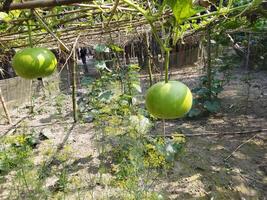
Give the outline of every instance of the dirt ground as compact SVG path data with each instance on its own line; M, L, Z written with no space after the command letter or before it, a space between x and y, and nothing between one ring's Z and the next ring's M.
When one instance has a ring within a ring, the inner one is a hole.
M166 133L181 132L188 134L205 133L201 136L187 137L186 150L176 162L173 170L160 180L157 189L162 192L170 199L216 199L220 200L237 199L245 200L254 199L264 200L267 196L267 153L266 149L267 129L267 71L252 72L252 79L249 97L247 99L247 85L241 80L245 73L242 69L236 69L230 83L225 86L224 90L220 95L223 107L219 114L199 119L186 119L167 121ZM111 199L112 193L117 191L111 191L108 185L109 179L108 175L104 177L105 181L100 184L98 171L99 163L97 151L94 141L96 134L92 123L81 123L73 126L71 110L71 97L66 94L62 102L63 110L57 110L56 97L37 100L35 104L40 106L36 107L35 114L29 117L27 107L12 111L12 121L18 122L15 127L4 125L4 119L0 119L0 137L15 134L26 128L37 133L43 132L49 139L41 143L35 151L34 163L38 166L45 160L49 159L56 154L60 154L65 162L53 163L50 176L46 179L44 184L49 188L53 187L57 180L54 168L60 169L67 168L70 181L68 193L64 199L77 199L77 192L73 189L78 187L82 199ZM192 66L173 71L170 79L183 81L191 88L197 85L203 70L197 66ZM12 184L6 176L5 182L0 183L0 199L9 199L7 190ZM160 133L162 123L158 122L158 129L154 134ZM218 135L210 136L210 132ZM64 145L60 150L56 147ZM229 132L234 134L222 135ZM263 128L266 131L258 131Z

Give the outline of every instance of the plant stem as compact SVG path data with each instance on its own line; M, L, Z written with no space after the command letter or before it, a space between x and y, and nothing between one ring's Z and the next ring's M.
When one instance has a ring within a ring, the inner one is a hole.
M77 108L76 99L77 95L76 93L77 87L77 83L76 78L77 80L76 72L77 68L76 55L76 46L80 37L80 35L77 36L79 37L77 37L75 42L73 46L72 52L71 52L73 56L72 61L71 59L72 65L72 95L73 111L73 118L75 123L76 123L78 118L77 113Z
M76 62L75 49L73 53L72 66L72 94L73 110L73 117L75 124L77 121L77 113L76 98L76 90L77 86L76 79Z
M139 11L146 19L147 20L151 27L152 32L155 38L162 49L165 49L164 43L163 43L162 39L158 36L157 31L154 25L153 26L153 22L152 18L149 17L146 11L147 10L145 10L138 5L134 3L130 0L121 0L125 3Z
M29 40L29 45L32 49L33 45L32 38L31 27L30 20L28 20L26 21L27 25Z
M166 128L165 119L163 119L163 133L165 139L166 137Z
M137 10L142 13L142 15L146 16L146 12L147 14L146 10L145 10L138 5L134 3L130 0L122 0L123 2L129 5Z
M1 87L0 90L0 101L4 110L6 116L9 124L12 124L12 120L11 120L9 112L7 107L3 96L1 91Z
M53 37L59 42L63 49L63 50L67 50L65 51L70 52L70 50L62 40L54 34L52 30L51 30L47 24L39 14L36 10L32 10L34 11L32 12L35 16L37 20L41 23L48 33L50 33L52 37Z
M219 11L210 12L210 13L198 16L194 16L187 19L189 20L193 20L200 19L211 16L215 15L219 16L220 15L224 15L228 13L233 12L237 10L241 10L249 7L250 6L252 5L250 3L248 4L236 7L229 9L227 10L229 11L225 11L217 10Z
M165 67L164 65L165 69L165 83L168 83L168 72L169 64L170 54L170 50L169 49L165 51L165 56L164 63Z
M25 185L28 192L30 193L30 191L25 175L24 167L23 165L21 169L22 175L22 177Z
M148 58L147 64L149 75L150 86L152 86L153 82L153 78L151 66L151 62L149 48L149 37L148 32L146 32L145 37L146 43L146 47L145 45L146 49Z

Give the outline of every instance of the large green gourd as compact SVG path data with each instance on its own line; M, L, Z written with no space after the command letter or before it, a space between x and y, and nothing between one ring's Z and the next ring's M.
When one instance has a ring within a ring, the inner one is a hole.
M158 82L148 89L146 96L146 107L151 114L155 117L162 119L173 119L182 117L187 113L189 112L192 106L192 94L189 88L184 84L178 81L169 81L168 83L162 82Z
M16 53L12 60L12 65L17 75L22 77L26 79L32 79L44 77L51 75L54 71L57 65L57 60L55 56L50 50L43 48L28 48L20 50Z

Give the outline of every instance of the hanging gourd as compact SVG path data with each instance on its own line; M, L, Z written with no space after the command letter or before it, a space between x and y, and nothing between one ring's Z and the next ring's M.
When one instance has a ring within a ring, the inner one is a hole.
M12 65L17 75L22 77L26 79L32 79L44 77L51 75L55 70L57 65L57 60L55 56L50 50L43 48L26 48L21 50L16 53L12 60Z
M149 112L155 117L162 119L173 119L182 117L187 113L190 111L192 104L192 94L189 88L184 84L178 81L170 81L166 82L162 81L155 84L151 87L148 90L146 96L146 106Z
M168 81L168 73L170 54L170 49L164 47L165 51L165 81L159 82L151 86L148 90L146 94L145 103L146 101L146 107L151 114L155 117L165 120L166 119L173 119L180 118L186 115L190 110L192 106L193 97L191 92L189 88L184 84L178 81Z

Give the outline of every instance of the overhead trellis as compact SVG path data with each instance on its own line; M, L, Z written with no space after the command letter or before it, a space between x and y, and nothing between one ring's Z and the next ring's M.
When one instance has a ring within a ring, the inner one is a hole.
M57 47L57 39L53 38L53 36L47 33L47 32L32 13L33 10L40 15L42 19L57 36L59 38L67 44L72 44L75 40L78 34L80 34L80 41L85 45L91 43L106 42L109 40L115 40L119 36L122 43L134 36L129 33L139 31L141 26L145 26L148 30L147 24L143 17L139 15L135 9L127 7L125 4L113 2L113 3L98 4L92 1L74 1L54 1L32 1L21 3L14 3L9 6L9 11L19 9L19 17L15 17L12 19L7 19L8 27L0 33L0 42L2 46L17 48L28 46L28 31L26 25L26 21L33 21L32 30L32 37L34 45L39 46L47 46L51 48ZM103 18L109 17L102 14L110 15L109 23L105 23ZM111 19L115 12L120 14ZM62 10L62 12L55 11L55 7ZM131 13L131 17L124 16ZM20 13L26 13L27 17ZM0 10L4 11L1 7Z
M30 22L33 44L36 46L43 46L53 48L57 48L59 39L67 45L73 44L78 34L80 36L79 43L82 45L93 45L99 43L105 43L111 41L120 44L125 44L140 34L150 31L152 23L155 28L161 30L162 22L167 23L170 18L177 18L179 12L181 17L185 11L166 9L158 16L153 20L149 20L142 10L146 9L149 10L151 16L158 14L150 8L150 1L140 1L118 0L103 1L97 0L41 0L15 1L9 5L5 5L6 1L0 6L0 12L4 12L8 13L8 17L1 19L0 40L0 46L7 48L21 48L29 45L28 38L28 31L27 22ZM220 10L212 13L199 14L186 19L193 21L205 19L203 23L198 23L199 28L186 27L186 31L182 30L179 36L181 38L186 35L191 35L194 31L204 29L208 24L219 20L223 20L227 14L239 9L241 11L250 5L230 8L226 7L221 12ZM47 35L47 28L44 27L44 22L51 31ZM166 0L162 2L169 3L172 7L172 1ZM193 2L190 0L181 2L184 3ZM136 9L136 5L138 5L140 9ZM39 15L40 19L35 15Z

